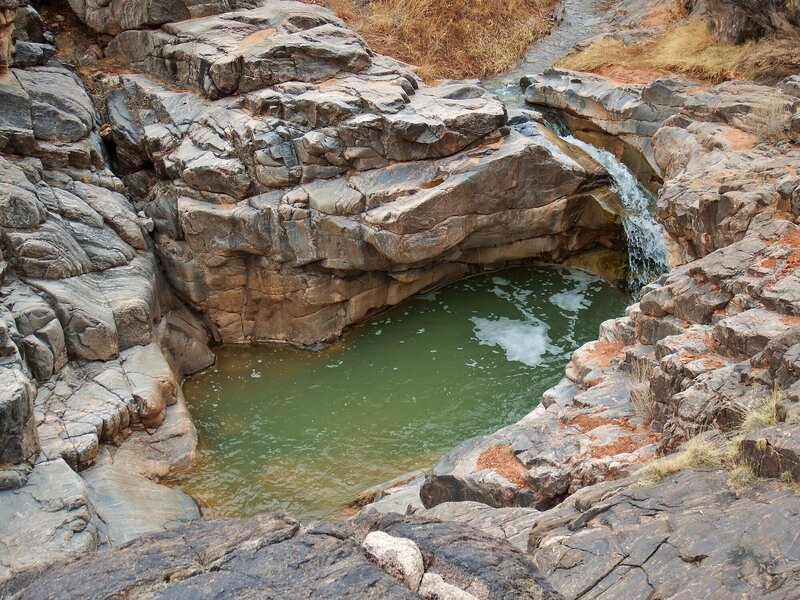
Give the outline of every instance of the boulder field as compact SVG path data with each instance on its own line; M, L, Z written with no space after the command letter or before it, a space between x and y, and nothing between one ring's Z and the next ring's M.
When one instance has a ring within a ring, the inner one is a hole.
M511 110L475 82L424 83L409 66L378 54L323 7L287 1L69 2L78 17L107 40L106 54L131 72L80 77L53 54L52 38L29 5L19 9L16 27L29 37L14 66L0 78L0 597L113 597L648 598L792 597L798 593L800 447L800 345L800 77L769 87L736 81L713 86L666 78L635 86L557 69L525 78L526 109ZM351 520L303 526L287 513L235 520L204 520L191 497L156 482L193 458L198 438L181 393L180 378L213 364L209 342L283 341L307 347L335 339L348 326L417 293L475 272L529 259L560 262L618 277L625 246L620 202L603 167L550 131L541 114L556 109L578 137L612 149L655 189L672 270L645 288L624 317L603 323L598 339L575 351L562 379L521 422L462 443L425 474L380 492ZM681 463L653 476L658 455Z

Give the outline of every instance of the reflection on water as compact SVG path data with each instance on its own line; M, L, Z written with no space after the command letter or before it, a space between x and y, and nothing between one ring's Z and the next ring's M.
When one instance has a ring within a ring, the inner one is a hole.
M559 380L571 352L580 344L596 337L600 322L623 313L626 298L610 286L584 273L553 267L511 269L464 280L415 299L353 329L343 340L320 352L308 352L284 346L218 347L218 364L186 382L184 390L200 434L200 449L190 470L175 477L174 482L197 499L208 516L242 516L283 508L305 521L334 516L340 507L366 488L411 470L428 466L462 440L512 423L533 409L544 391Z

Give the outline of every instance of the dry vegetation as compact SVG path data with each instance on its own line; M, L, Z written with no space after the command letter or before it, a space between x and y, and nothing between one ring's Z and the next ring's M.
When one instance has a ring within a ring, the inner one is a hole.
M567 56L558 63L561 67L591 72L610 67L620 67L633 70L644 69L680 74L695 79L713 82L719 82L736 76L737 68L744 54L752 45L731 46L717 44L713 37L708 31L705 21L701 19L689 19L684 23L663 33L647 46L627 46L615 38L606 37L592 44L584 50Z
M509 68L521 57L528 46L551 29L552 8L558 0L375 0L365 3L358 0L314 0L329 7L352 28L363 36L373 50L419 67L419 73L425 80L483 77L501 72Z
M630 392L630 400L635 412L643 421L645 425L649 425L658 417L658 408L651 390L649 374L649 371L646 365L636 362L627 375L627 381Z
M714 83L736 78L750 79L761 83L774 84L787 76L800 72L800 47L796 30L790 29L759 41L737 45L719 44L708 30L705 18L688 16L682 2L671 3L666 2L657 7L643 25L661 31L650 44L643 46L627 46L619 40L610 37L601 39L582 50L563 58L558 65L565 68L594 72L619 72L624 69L634 72L640 70L681 75L694 79Z
M723 468L728 471L730 480L734 487L743 487L757 479L751 467L742 461L739 451L743 435L729 439L719 437L708 439L701 435L689 440L685 445L683 451L649 462L640 470L637 485L643 486L655 483L685 469L700 467L710 467ZM745 431L753 431L774 425L778 422L776 408L780 398L780 391L776 388L770 393L759 392L759 396L747 406L741 407L738 429ZM790 473L784 473L783 482L798 487ZM766 439L758 441L760 451L762 442L766 447Z
M712 440L701 439L697 437L686 443L685 450L653 461L647 464L640 470L638 484L642 486L658 482L674 474L689 468L704 467L720 467L730 452L725 444Z
M777 405L780 399L780 391L776 388L771 392L755 400L749 406L741 408L741 419L740 428L745 431L751 431L771 426L777 424L777 416L776 411Z

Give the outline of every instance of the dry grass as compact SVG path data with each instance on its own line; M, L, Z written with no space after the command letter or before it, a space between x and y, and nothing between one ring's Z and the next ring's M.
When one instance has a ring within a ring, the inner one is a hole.
M329 7L352 28L364 37L373 50L419 67L419 74L426 80L482 77L501 72L512 66L522 55L529 45L550 30L552 10L558 0L374 0L365 4L351 0L313 0Z
M739 488L744 487L755 481L757 478L751 467L741 464L740 464L733 467L729 472L730 480L734 487Z
M773 85L788 76L800 73L800 44L796 33L776 36L761 40L756 44L749 47L747 52L743 53L734 70L743 77L761 83Z
M638 484L642 486L658 482L674 474L689 468L704 467L717 467L723 465L730 452L726 445L712 440L703 440L695 438L687 443L684 451L655 460L647 464L641 469Z
M630 401L636 414L643 420L645 425L649 425L658 417L658 408L651 390L649 376L649 370L646 365L638 362L633 365L631 370L627 375L627 380L630 393Z
M590 72L610 67L664 71L714 83L736 77L739 66L746 52L752 49L752 43L738 46L718 44L708 31L705 19L691 18L662 34L647 46L625 46L621 41L607 37L592 44L587 48L562 59L557 65L565 68Z
M780 398L780 391L776 388L770 393L764 395L763 397L752 402L749 406L741 407L741 420L740 429L747 431L751 431L771 426L777 424L776 408Z

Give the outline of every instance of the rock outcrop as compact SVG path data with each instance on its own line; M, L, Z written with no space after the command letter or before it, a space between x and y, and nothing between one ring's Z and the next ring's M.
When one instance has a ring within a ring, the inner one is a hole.
M645 288L624 317L603 323L599 339L574 352L563 379L526 418L493 434L463 442L427 474L390 491L352 520L304 527L285 513L231 521L204 521L191 498L154 481L192 459L198 439L180 392L179 378L214 361L207 342L281 340L306 345L334 338L352 323L421 291L476 271L530 258L558 261L617 251L623 246L618 201L600 165L553 134L535 110L508 111L495 97L473 83L423 84L408 66L375 54L329 10L294 2L224 2L112 0L103 4L73 1L74 10L96 31L114 36L108 54L130 61L138 74L99 77L103 118L79 79L45 52L0 78L0 595L11 597L207 596L505 598L797 596L796 497L785 485L800 478L796 430L800 403L800 95L797 77L773 88L732 81L712 88L674 79L624 87L595 76L552 70L528 79L527 101L562 113L577 135L612 148L652 185L664 182L657 201L674 269ZM672 452L700 433L738 442L730 459L767 481L738 485L721 469L687 469L656 483L636 479L643 461ZM50 42L28 10L19 22L33 45ZM741 432L743 413L762 411L764 423ZM103 545L125 547L89 554ZM741 30L733 21L719 29Z
M150 481L193 457L197 436L180 395L179 378L214 361L207 348L208 335L200 322L175 298L163 278L150 236L152 222L132 206L123 184L111 171L101 133L101 119L83 84L71 70L56 64L9 71L0 77L0 235L3 259L0 263L0 497L0 578L62 558L86 554L102 544L114 544L200 516L193 499ZM33 9L24 6L19 37L43 40ZM114 458L93 466L104 443L114 447ZM145 434L163 424L158 435ZM147 518L131 520L136 513Z
M579 151L568 147L539 123L531 111L516 116L517 130L508 129L506 109L495 97L476 85L457 82L426 87L405 64L374 54L332 14L318 7L275 1L262 7L168 25L159 30L124 32L110 45L110 52L129 57L135 66L190 90L179 92L143 75L122 76L106 100L117 164L131 190L149 191L139 202L154 223L156 247L170 282L183 300L206 316L215 338L228 342L278 340L307 345L337 337L345 327L417 293L478 270L525 258L559 261L583 252L605 252L621 248L618 208L604 171Z
M798 595L800 579L792 566L799 558L794 536L799 498L795 493L776 482L762 482L737 491L732 488L724 471L688 470L649 487L588 490L582 497L545 513L530 534L530 556L557 591L567 598L694 598L735 597L786 598Z
M422 593L424 598L467 598L553 600L560 598L540 576L524 553L503 542L462 525L391 516L362 518L339 525L319 524L304 528L287 514L272 514L245 520L203 521L166 533L144 537L119 550L51 566L36 574L17 578L0 586L4 597L46 598L55 595L73 597L64 590L81 590L76 596L135 596L145 592L156 597L214 597L227 593L245 597L339 598L348 597L420 598L394 569L385 570L362 545L373 547L368 540L378 538L399 544L415 557L415 568L425 568ZM452 595L440 596L442 588Z
M710 30L719 42L726 44L739 44L764 37L775 32L788 29L796 35L800 26L800 6L790 0L705 0L695 4L702 4L703 12L707 17Z
M430 471L419 493L426 508L445 502L471 500L494 506L531 506L546 510L586 485L631 474L657 447L660 454L672 452L689 439L706 430L736 431L745 413L778 396L779 419L789 418L797 382L797 346L800 336L797 260L800 181L796 173L800 152L792 140L789 124L800 108L797 98L776 89L741 83L726 83L711 89L672 95L673 110L661 112L662 124L652 117L652 155L666 178L658 200L658 218L663 222L675 269L644 289L640 301L629 308L626 317L603 324L599 339L576 351L566 371L567 379L544 395L542 404L527 418L494 434L462 443ZM557 91L554 78L572 87L562 100L578 117L596 122L597 127L611 130L622 112L617 102L603 104L615 84L594 77L551 70L526 93L540 104ZM647 106L643 97L654 89L676 89L670 82L657 82L648 86L628 87L626 105L636 112ZM771 135L765 136L763 114L773 114Z
M504 105L475 84L424 85L405 64L375 54L326 9L294 2L197 4L114 1L105 5L75 4L77 14L99 32L118 35L108 48L149 74L94 78L91 96L76 75L42 48L36 60L20 60L0 81L0 318L0 494L0 528L16 545L0 552L1 580L51 561L127 542L147 532L167 530L200 516L191 498L154 482L192 459L198 439L180 392L179 378L214 362L207 341L283 340L308 345L337 336L348 325L413 294L478 270L532 257L554 260L622 250L619 205L606 173L587 156L558 140L531 110L517 113L511 129ZM18 39L34 48L53 43L36 11L25 4L17 16ZM453 583L430 576L425 586L432 598ZM31 558L36 540L48 540L36 559ZM61 506L46 500L55 493L68 497ZM54 478L62 477L69 490L54 489Z

